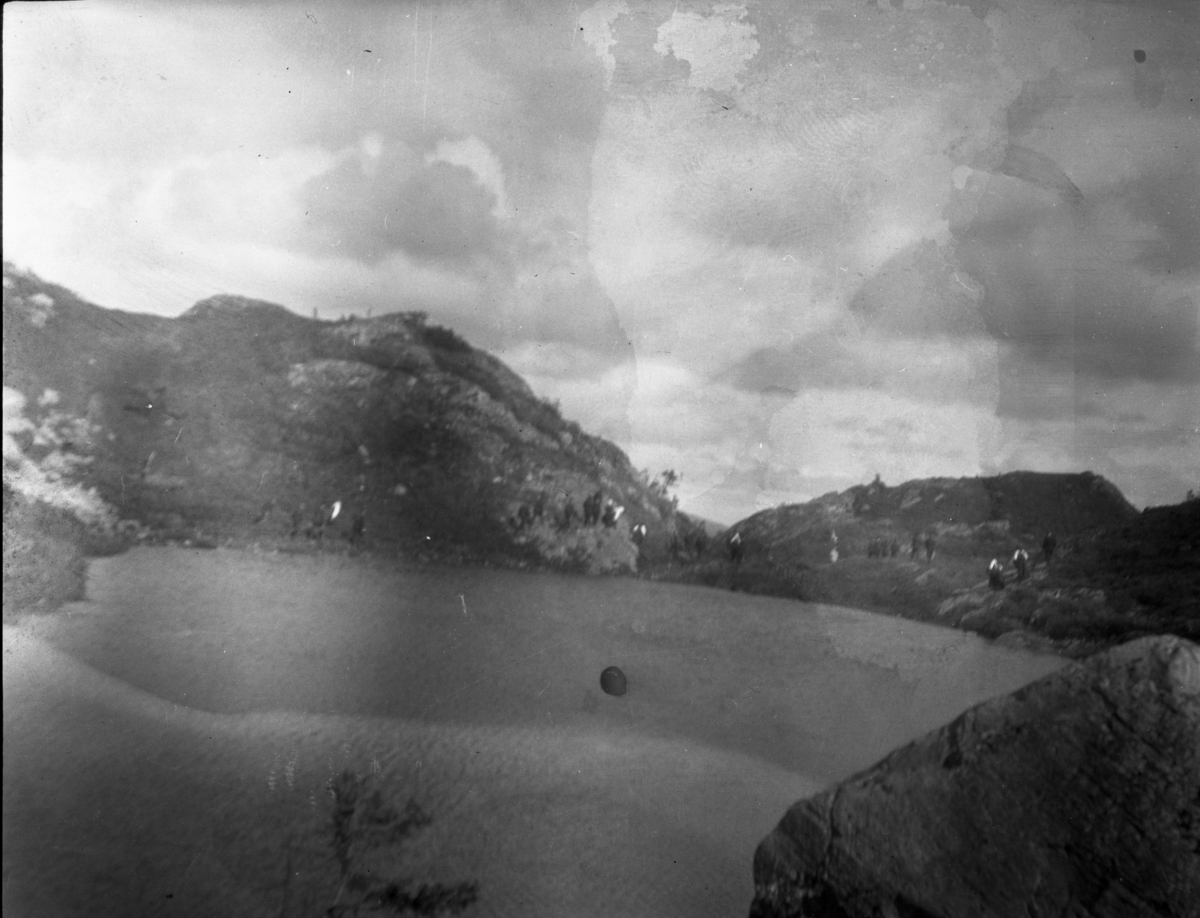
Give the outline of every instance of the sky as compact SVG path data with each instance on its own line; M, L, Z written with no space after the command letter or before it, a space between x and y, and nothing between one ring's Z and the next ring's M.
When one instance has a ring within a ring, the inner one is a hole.
M4 5L3 257L104 306L175 316L216 292L261 298L322 319L419 309L500 357L588 431L616 441L639 468L677 470L682 508L727 524L760 510L873 480L1091 470L1112 480L1137 507L1180 502L1200 477L1200 2L881 1L704 3L636 0L422 3L78 2Z

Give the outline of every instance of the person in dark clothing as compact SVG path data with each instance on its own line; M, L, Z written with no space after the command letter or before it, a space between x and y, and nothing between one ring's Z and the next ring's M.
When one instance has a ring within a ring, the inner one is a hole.
M600 523L603 498L600 490L585 499L584 503L583 522L585 526L592 526Z
M743 558L744 554L744 544L740 532L735 532L729 541L729 546L730 558L735 564L739 564Z
M919 533L914 533L912 537L911 546L911 557L914 562L918 559L921 549L921 542Z
M1057 546L1057 542L1053 533L1048 532L1043 541L1042 546L1045 562L1048 566L1052 559Z
M1004 587L1003 573L1002 568L998 560L993 558L988 569L989 587L994 590L1002 590Z
M615 504L610 499L605 506L601 520L605 528L612 528L615 526L617 517Z
M1029 559L1028 553L1022 548L1018 548L1014 554L1013 561L1016 572L1018 582L1023 581L1027 574Z
M560 525L560 529L565 531L573 526L577 513L574 501L568 498L563 509L562 520Z
M926 553L927 562L931 563L935 553L936 544L933 535L929 533L924 540L924 545Z

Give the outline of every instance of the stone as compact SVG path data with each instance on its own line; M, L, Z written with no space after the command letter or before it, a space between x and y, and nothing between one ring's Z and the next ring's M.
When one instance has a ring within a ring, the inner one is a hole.
M1066 916L1090 918L1200 915L1200 646L1178 637L1164 636L1136 640L1076 663L1014 693L976 706L945 726L896 751L871 768L793 806L755 853L752 918L871 918Z
M617 666L609 666L602 671L600 678L601 687L606 694L617 696L625 695L627 688L627 679L623 672Z

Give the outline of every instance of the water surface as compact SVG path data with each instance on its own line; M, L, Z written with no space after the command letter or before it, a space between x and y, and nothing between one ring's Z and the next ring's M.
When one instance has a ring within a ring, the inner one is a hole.
M408 865L447 880L470 877L481 881L480 915L744 915L751 894L752 849L794 800L863 767L976 702L1022 685L1062 665L1054 658L994 647L972 635L861 612L670 584L477 570L390 571L344 558L267 557L229 551L142 549L91 564L88 600L5 634L5 727L6 753L5 825L24 829L16 855L5 854L7 883L54 910L76 901L106 914L202 914L217 902L229 914L303 914L321 906L322 785L341 766L377 775L390 789L418 796L437 818ZM620 699L602 693L598 675L608 664L622 667L630 688ZM35 877L70 872L75 883L35 893ZM77 815L86 807L109 818L81 828ZM287 879L289 860L305 864L305 877ZM52 784L56 791L33 807L29 795Z

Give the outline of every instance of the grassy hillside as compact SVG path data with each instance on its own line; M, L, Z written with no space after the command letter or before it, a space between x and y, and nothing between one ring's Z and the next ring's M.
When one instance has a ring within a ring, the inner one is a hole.
M878 481L810 501L760 512L730 528L744 539L744 558L735 564L724 541L717 551L683 565L672 578L735 589L845 605L973 630L988 636L1077 656L1145 634L1171 633L1200 640L1200 501L1138 513L1111 483L1093 474L1044 474L1021 472L988 478L919 480L891 488ZM1019 547L1031 555L1028 576L1019 582L1011 559ZM993 557L1003 565L1003 589L991 588L986 570ZM1054 532L1057 548L1048 564L1040 549L1046 534Z
M629 536L639 522L651 532L641 554L663 553L677 520L673 506L613 444L587 434L495 358L415 312L325 322L296 315L282 306L233 296L211 297L176 319L130 314L86 303L69 291L6 264L4 280L4 385L23 396L32 430L49 410L80 420L81 441L69 445L89 460L77 471L80 486L92 489L146 539L208 544L258 544L299 551L349 548L418 557L523 565L538 564L596 572L636 570L640 552ZM626 510L614 527L579 525L584 498L596 492ZM31 433L18 447L32 448Z

